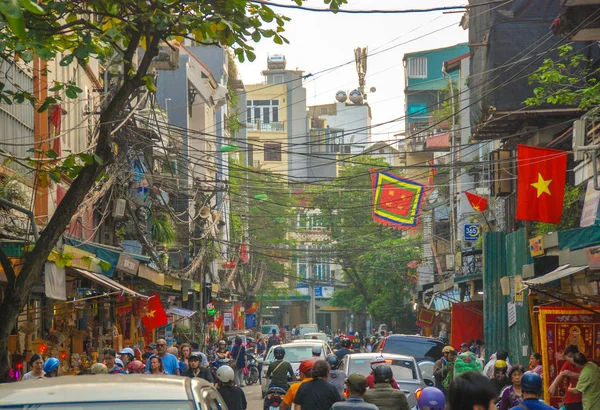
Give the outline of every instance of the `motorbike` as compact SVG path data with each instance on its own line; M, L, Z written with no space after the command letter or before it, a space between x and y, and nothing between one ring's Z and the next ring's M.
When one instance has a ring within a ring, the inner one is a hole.
M232 360L231 358L224 358L222 359L216 359L215 361L211 362L210 369L212 375L214 380L217 380L216 373L219 368L226 365L230 367Z
M270 386L267 391L267 393L264 399L264 410L279 410L281 404L284 396L285 396L286 392L283 388L275 386Z
M247 354L247 372L245 372L244 376L245 384L250 385L257 383L259 380L259 375L258 362L256 358L253 354Z

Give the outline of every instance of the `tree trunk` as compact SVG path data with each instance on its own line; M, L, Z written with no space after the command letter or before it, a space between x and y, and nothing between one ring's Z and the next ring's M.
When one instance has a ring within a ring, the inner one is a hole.
M25 261L19 274L13 282L9 280L4 298L0 304L0 382L8 381L10 368L8 348L8 339L16 324L18 316L26 304L34 285L40 281L45 262L68 225L71 218L90 190L103 169L112 161L112 140L111 135L113 128L118 125L115 121L121 116L134 91L141 86L143 82L130 80L125 82L119 89L100 117L100 125L98 141L95 152L103 161L102 165L95 163L84 166L78 176L73 182L31 251L24 256Z

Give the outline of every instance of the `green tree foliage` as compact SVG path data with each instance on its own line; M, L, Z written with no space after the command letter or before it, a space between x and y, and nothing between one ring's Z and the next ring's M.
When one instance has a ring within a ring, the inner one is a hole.
M342 267L343 275L349 286L334 293L332 303L337 306L346 307L357 313L369 312L376 322L390 323L406 316L407 304L413 284L408 274L408 263L421 258L419 237L405 238L402 231L378 225L373 221L371 213L372 197L370 167L381 169L389 165L382 159L362 156L343 167L338 178L328 184L320 186L310 192L313 207L321 210L329 224L330 236L327 247L335 262Z
M295 225L295 201L289 189L281 181L281 177L267 170L258 170L246 167L233 160L230 165L231 207L232 220L231 239L234 247L233 254L239 253L239 246L244 243L249 243L250 259L250 264L238 267L238 278L242 293L249 297L256 295L258 291L273 290L272 282L284 280L290 273L289 261L290 257L290 251L293 247L293 241L288 235ZM265 194L268 199L256 200L255 196Z
M149 71L153 58L157 56L161 47L171 47L173 42L188 38L200 44L215 44L230 47L239 61L255 59L252 43L268 37L277 45L288 41L283 35L287 17L277 13L266 4L244 0L99 0L77 1L67 0L45 1L42 8L31 0L0 0L0 58L9 63L30 64L36 57L44 61L57 60L61 66L85 65L92 59L96 59L106 68L121 73L99 113L94 152L78 158L69 157L71 174L73 182L33 248L27 255L17 277L8 258L0 250L0 261L7 277L7 282L0 305L0 381L7 379L9 368L8 339L34 285L39 282L45 262L79 206L104 171L115 159L115 128L125 120L131 102L144 86L150 93L156 90L153 76ZM52 84L45 101L38 101L31 90L25 90L12 83L11 77L3 75L0 79L0 102L7 104L29 101L41 112L64 99L77 99L83 91L72 82ZM334 10L347 0L323 0ZM54 169L47 169L48 174L58 177ZM45 157L52 158L56 153L47 152ZM303 0L294 0L299 5Z
M600 69L594 69L590 60L581 54L574 54L572 45L567 45L559 47L559 57L556 61L550 58L544 60L541 66L529 76L529 83L538 85L534 90L534 96L525 100L525 105L534 106L546 104L576 106L582 109L588 109L600 104L600 85L598 81L600 74Z
M561 221L558 225L539 222L536 222L533 227L534 236L543 235L560 230L570 229L579 227L581 214L583 207L583 203L582 199L584 194L584 186L572 186L567 184L565 187L565 193L563 203L563 211Z
M453 89L452 93L451 85L447 84L442 91L442 97L443 101L440 107L432 112L432 118L435 123L449 122L451 124L454 113L459 113L460 109L460 105L459 92L458 88L452 83ZM460 119L460 115L456 114L455 123L458 123ZM452 105L452 100L454 103L454 108ZM454 94L454 100L452 97Z

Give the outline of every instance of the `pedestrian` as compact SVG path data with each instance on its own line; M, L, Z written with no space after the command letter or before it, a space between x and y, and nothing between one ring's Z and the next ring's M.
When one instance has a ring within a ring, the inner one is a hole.
M311 360L313 363L319 360L321 360L322 348L320 345L314 345L312 349L312 357L308 360Z
M483 369L483 374L490 379L494 378L494 365L497 360L504 360L507 364L507 372L510 371L511 366L510 361L508 357L508 352L502 349L500 349L490 357L490 359Z
M176 375L180 375L179 368L179 364L176 356L172 354L167 352L167 345L165 339L160 339L156 341L156 346L158 350L157 354L150 357L151 360L153 357L158 356L161 360L162 365L166 374ZM146 367L146 371L150 370L150 360Z
M124 369L127 369L128 364L134 360L135 358L135 354L133 348L129 347L125 347L119 351L119 358L122 360Z
M216 375L219 388L217 389L226 405L228 410L247 410L247 401L243 390L239 387L234 385L234 380L235 376L234 371L230 366L222 366L217 369Z
M181 375L186 370L189 365L189 358L191 354L192 348L191 350L191 345L187 343L183 343L180 347L179 367Z
M460 346L460 353L467 353L465 352L469 351L469 344L465 342L462 342Z
M224 340L219 340L218 342L217 349L215 353L216 354L216 358L221 360L230 358L230 352L227 348L227 342Z
M313 361L309 360L305 360L300 363L299 369L300 375L300 382L292 384L283 398L279 410L287 410L292 404L295 398L297 392L301 384L312 380L311 373L314 363Z
M153 354L157 354L158 352L158 348L156 344L157 343L150 343L150 344L146 346L145 350L147 351L145 352L150 352Z
M594 362L588 361L584 354L580 353L576 353L573 358L573 364L581 370L577 385L574 387L569 387L569 390L574 393L582 394L582 404L583 410L596 410L600 408L600 371L598 367Z
M109 348L104 350L104 363L108 370L108 374L126 374L123 368L118 366L115 361L116 357L115 349Z
M277 337L277 329L273 328L272 330L272 334L268 339L266 350L268 352L270 348L274 346L279 345L282 343L281 338L280 339L278 335Z
M289 362L283 360L285 356L285 349L280 346L276 346L273 350L275 361L270 363L266 373L266 378L270 380L269 387L279 387L287 392L288 388L288 376L293 380L295 380L294 370Z
M372 359L370 364L371 372L366 378L369 389L373 389L375 384L374 379L374 371L378 366L383 365L389 365L383 357L384 356L379 356ZM395 389L400 390L400 388L394 378L392 378L391 386Z
M294 336L296 335L296 326L294 325L291 330L291 335Z
M247 364L247 358L246 349L242 342L242 338L239 336L235 336L235 344L232 349L231 356L233 359L232 366L231 366L234 370L235 382L236 386L244 387L244 370Z
M167 374L164 368L162 359L157 355L155 355L150 358L149 363L149 369L144 373L149 374L160 375Z
M467 372L456 377L453 381L448 390L447 401L449 405L449 410L495 410L496 393L488 378L481 374L476 372Z
M371 338L367 338L366 340L366 344L365 351L367 353L371 353L373 348Z
M539 400L542 389L542 380L540 376L533 372L526 372L523 376L521 382L523 394L523 401L518 405L509 410L555 410L555 409Z
M329 410L334 403L342 401L337 389L327 381L329 377L330 367L326 360L320 360L314 363L312 370L312 376L313 380L302 384L299 388L294 399L295 410Z
M361 352L362 342L359 332L356 332L352 341L352 349L357 352Z
M376 405L379 410L411 410L405 394L400 390L394 389L391 384L393 379L393 372L390 366L381 364L374 369L374 388L368 390L364 396L364 400L368 403Z
M338 402L332 405L332 410L349 410L353 409L370 410L378 410L378 407L373 404L367 403L363 398L367 390L367 385L365 376L358 373L354 373L347 378L345 382L347 396L345 401Z
M205 367L201 366L201 359L200 352L192 352L190 356L189 356L187 369L181 375L192 378L196 377L204 379L210 383L214 383L214 379L209 369Z
M456 352L453 347L448 345L443 348L442 351L443 356L439 360L435 362L433 369L433 373L435 381L435 386L445 392L447 390L453 379L454 367L454 362L456 358Z
M145 367L146 366L151 356L153 356L153 353L148 351L142 354L142 364L143 362Z
M265 354L266 352L266 344L265 340L263 336L261 336L258 340L256 348L257 350L257 354L260 356Z
M340 397L344 397L345 385L345 380L347 376L345 372L339 369L339 361L335 355L329 355L326 359L330 366L330 375L328 381L337 388Z
M539 375L543 380L543 367L541 363L541 354L539 353L533 353L530 355L529 368L529 369Z
M33 354L30 359L29 362L30 371L24 374L21 380L22 381L32 380L42 378L44 377L44 368L43 370L44 362L42 356L38 354Z
M510 384L510 380L507 376L507 371L508 367L507 363L503 360L497 360L494 364L494 378L490 379L492 384L496 390L498 397L502 391L502 389Z
M575 354L579 353L579 349L577 345L569 345L564 349L563 356L565 362L561 368L559 373L550 386L548 391L552 396L556 393L558 386L562 385L564 379L567 378L569 386L577 386L581 370L582 369L574 365L573 359ZM567 389L563 402L566 410L580 410L583 408L582 403L582 395L578 392Z
M525 372L524 366L519 365L514 365L508 375L511 385L507 387L501 392L499 406L499 410L508 410L520 404L523 400L523 396L521 383L522 377Z

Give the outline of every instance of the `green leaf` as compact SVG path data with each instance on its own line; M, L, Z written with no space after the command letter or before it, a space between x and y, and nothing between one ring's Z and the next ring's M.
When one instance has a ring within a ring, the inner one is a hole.
M78 155L81 160L86 164L84 165L92 165L94 162L94 157L90 154L84 153L82 153Z
M104 162L102 158L96 154L93 154L93 157L96 163L100 165L103 165Z
M27 50L21 54L21 57L25 62L29 62L33 61L34 57L34 55L32 51L31 50Z
M70 88L68 88L65 92L66 96L71 99L77 99L78 97L78 96L77 92Z
M46 152L46 156L49 158L54 159L58 158L58 153L52 149L50 149Z
M34 14L39 15L43 15L45 14L45 10L38 4L37 3L30 0L19 0L20 3L23 8L28 11Z
M281 45L283 44L283 40L280 35L275 35L273 38L273 40L276 44Z
M147 75L143 77L146 87L150 92L157 92L157 88L155 84L153 76Z
M4 17L9 27L13 32L16 36L23 40L26 36L25 25L20 5L19 6L18 0L0 0L0 12Z
M65 67L71 65L75 56L73 55L75 54L70 54L65 56L64 56L59 63L59 65Z

